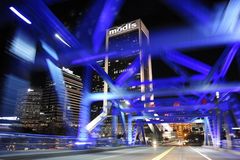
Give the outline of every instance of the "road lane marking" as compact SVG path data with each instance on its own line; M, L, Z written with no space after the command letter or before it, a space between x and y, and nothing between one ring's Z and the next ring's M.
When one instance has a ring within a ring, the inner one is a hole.
M191 149L199 154L208 160L212 160L212 159L201 153L197 150L191 147L190 146Z
M118 155L108 156L100 158L94 159L92 160L100 160L109 158L116 157L128 154L140 152L152 149L150 148L146 148L148 149L145 149L134 151L121 154Z
M164 157L175 148L175 147L176 146L172 147L169 149L165 151L156 157L151 160L160 160Z

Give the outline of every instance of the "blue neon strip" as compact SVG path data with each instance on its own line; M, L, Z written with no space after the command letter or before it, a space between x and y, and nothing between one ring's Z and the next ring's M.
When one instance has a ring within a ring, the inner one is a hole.
M16 14L16 15L27 23L30 24L31 24L33 23L29 20L18 11L13 7L12 6L8 8L10 9L10 10Z
M71 48L71 46L58 34L53 35L59 40L66 45Z
M229 53L226 58L225 62L222 68L222 70L219 76L220 77L224 77L226 74L229 68L234 57L239 49L239 44L235 44L231 49Z

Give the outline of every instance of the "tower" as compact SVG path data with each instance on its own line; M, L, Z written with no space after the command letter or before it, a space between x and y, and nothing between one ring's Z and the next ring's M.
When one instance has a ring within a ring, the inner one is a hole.
M108 74L115 82L116 84L121 85L129 80L133 80L140 83L146 80L152 81L152 75L151 58L148 52L148 47L150 42L149 37L149 32L146 27L141 20L142 19L137 19L137 20L126 23L122 25L116 26L111 28L106 31L106 51L110 53L115 52L121 56L115 57L108 56L105 60L105 70ZM152 84L148 85L144 85L130 86L127 90L138 90L142 92L148 91L152 91ZM125 74L130 74L134 72L132 78L128 79L123 77L123 71ZM153 99L153 94L149 97L142 96L141 99L143 102L147 98L151 100ZM104 93L109 91L107 84L105 82L104 87ZM147 104L144 105L147 106Z

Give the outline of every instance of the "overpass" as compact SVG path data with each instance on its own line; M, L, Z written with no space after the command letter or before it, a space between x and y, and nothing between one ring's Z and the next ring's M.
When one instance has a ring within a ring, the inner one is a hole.
M171 30L157 30L152 33L151 43L149 47L140 49L147 50L140 61L135 60L133 64L114 81L108 74L97 62L107 56L109 59L120 58L124 53L117 51L110 53L102 52L101 47L104 41L106 30L112 26L116 17L111 12L118 13L124 5L123 0L106 0L95 25L95 29L92 33L92 46L84 45L84 38L78 38L67 30L59 19L53 14L48 5L55 3L62 3L58 1L19 1L4 2L4 10L10 15L15 14L19 22L18 26L24 30L29 31L43 49L45 43L57 52L45 48L45 54L42 58L48 65L49 73L59 88L64 87L56 77L58 73L56 68L64 66L70 68L84 65L85 70L83 80L83 95L79 120L80 127L76 139L76 144L85 144L92 143L92 131L108 117L112 117L112 137L116 137L117 124L121 123L128 146L134 146L139 135L142 144L146 144L146 138L144 126L148 126L152 132L156 134L158 125L170 123L190 123L200 119L204 124L204 145L216 148L234 149L235 137L239 136L240 124L240 104L239 100L240 80L232 80L228 76L229 71L233 70L239 79L240 63L238 21L240 6L240 1L232 0L225 4L221 3L215 4L220 7L216 10L207 10L206 6L198 2L188 0L184 3L169 1L165 4L181 15L189 21L188 17L193 17L195 21L191 21L191 25L184 28L178 26ZM139 70L142 63L147 62L149 53L152 59L159 58L179 76L165 77L138 82L133 80L134 74L127 72L131 70ZM168 158L174 157L179 152L188 156L209 159L200 153L208 151L203 148L161 147L155 150L147 148L129 149L128 155L122 154L115 150L113 155L107 156L99 154L96 159L110 159L118 156L138 156L138 152L151 154L148 158L153 159L157 156L157 152L165 152ZM208 58L190 52L194 49L217 47L224 46L223 53L218 53L213 65L203 61ZM91 93L91 87L92 71L96 71L110 91L98 93ZM103 111L90 122L90 104L97 101L103 101ZM143 91L129 91L128 87L153 86ZM80 25L75 27L83 33L86 28ZM7 19L2 19L3 23L9 23ZM94 2L93 7L99 5L99 2ZM210 158L215 153L209 153ZM83 24L89 22L85 20ZM125 79L120 81L121 77ZM22 13L25 17L20 16Z

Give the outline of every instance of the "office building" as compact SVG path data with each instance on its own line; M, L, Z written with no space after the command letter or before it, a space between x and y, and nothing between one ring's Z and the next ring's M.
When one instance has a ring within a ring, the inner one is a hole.
M145 80L152 80L152 75L151 58L147 51L149 43L149 32L143 23L140 19L133 21L119 26L113 27L107 30L106 37L106 49L109 53L114 52L118 52L116 57L107 57L105 60L105 70L112 79L117 81L120 85L125 82L126 82L130 79L126 79L127 81L121 81L120 75L125 72L129 72L126 74L131 74L131 72L134 72L133 76L134 78L130 80L135 80L141 82ZM142 85L140 86L133 86L127 89L132 90L139 90L142 92L152 89L152 86L146 86ZM138 61L140 65L139 67L135 66L136 67L128 68L136 61ZM142 96L142 100L146 99ZM104 91L107 92L107 90Z
M100 65L117 84L122 84L130 80L138 82L142 82L146 80L152 80L152 76L151 57L147 52L147 48L149 44L149 33L142 21L139 19L122 25L116 26L111 28L106 31L106 51L110 53L117 52L117 56L106 57L104 61L99 61ZM100 76L95 73L93 76L93 83L92 92L109 92L110 90L107 83L103 83L103 81ZM91 107L91 113L92 117L91 119L95 118L107 104L107 100L100 102L94 102ZM143 92L152 90L152 85L140 85L136 86L127 87L127 90L138 91ZM111 131L111 118L107 118L103 126L103 130ZM127 79L121 78L123 74L130 74L133 70L132 78ZM142 96L140 100L153 99L153 94L149 97ZM121 127L117 126L118 130L122 133ZM134 66L135 63L136 61L140 66ZM145 107L150 106L146 102ZM107 132L102 135L109 135ZM135 67L130 68L131 66Z
M62 128L73 128L78 129L79 117L80 106L82 95L82 88L83 86L81 77L72 73L74 72L64 67L62 68L63 82L58 83L63 86L57 86L62 89L55 89L57 88L56 84L53 80L47 79L44 87L43 94L43 101L41 111L41 126L47 128L49 128L53 130L59 129L61 131Z
M29 89L22 91L20 91L18 95L16 114L23 128L28 129L34 131L38 131L40 122L40 114L42 98L42 89L35 89L29 88Z
M92 79L92 83L91 92L94 93L99 93L103 92L104 82L100 75L95 71L93 73ZM92 120L100 114L102 110L103 106L103 101L96 101L91 104L91 115L90 119ZM104 67L104 60L100 60L96 62L99 64L97 65L100 65L103 69Z

